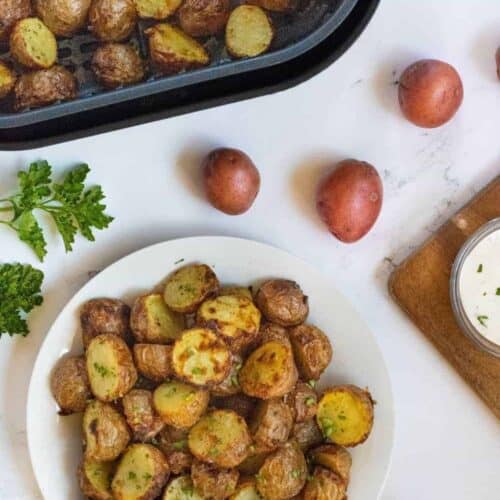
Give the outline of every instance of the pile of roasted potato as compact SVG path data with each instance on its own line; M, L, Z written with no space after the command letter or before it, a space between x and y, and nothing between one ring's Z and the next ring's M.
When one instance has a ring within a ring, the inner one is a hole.
M289 13L297 8L297 0L255 0L236 6L228 0L1 0L0 5L0 44L8 45L10 59L0 63L0 99L13 95L15 111L29 109L75 98L78 94L77 81L71 72L57 64L58 54L57 38L67 38L88 30L95 39L101 43L92 56L91 67L97 81L104 87L110 89L139 82L145 79L149 69L165 74L172 74L210 64L211 56L204 44L207 37L215 36L223 38L228 55L235 58L253 57L265 52L270 48L274 35L273 25L268 11ZM139 20L149 20L144 32L148 39L149 58L146 62L128 41L137 28Z
M77 474L83 494L92 499L154 499L160 496L164 500L229 499L238 500L266 499L345 500L350 476L351 457L346 448L358 445L367 439L373 424L373 400L367 391L351 385L332 386L318 393L315 385L333 357L329 338L318 327L305 323L309 312L308 299L297 283L282 278L265 281L254 295L249 287L222 287L211 268L202 264L192 264L179 269L168 278L163 289L138 297L131 308L116 299L93 299L82 306L81 325L84 355L63 357L52 372L51 387L62 416L83 411L83 458Z

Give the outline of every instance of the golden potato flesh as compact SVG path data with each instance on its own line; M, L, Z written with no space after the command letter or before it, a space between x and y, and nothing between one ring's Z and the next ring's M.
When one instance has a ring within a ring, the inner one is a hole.
M194 487L191 477L188 475L182 475L171 480L167 486L165 490L163 495L162 500L203 500L204 498L197 491Z
M330 470L322 467L315 467L312 476L306 485L303 491L303 500L345 500L346 485L340 477Z
M31 14L31 0L2 0L0 3L0 42L4 42L8 40L11 31L15 24L20 20L29 17Z
M173 375L172 361L171 357L173 346L158 344L135 344L133 347L133 354L136 367L140 374L149 379L156 382L162 382Z
M304 452L313 446L318 445L323 442L323 436L321 431L315 419L311 419L306 421L294 424L291 434L291 438L297 441L300 447Z
M174 371L177 377L189 383L199 386L211 386L219 384L227 377L230 371L232 359L231 354L225 343L211 330L204 328L195 328L183 332L182 337L175 342L172 354L172 360Z
M190 470L192 464L193 458L188 446L188 429L178 429L166 425L158 435L156 439L156 443L158 447L164 454L171 470L172 474L181 474Z
M342 446L350 447L358 445L367 439L373 426L374 406L370 393L352 385L343 385L329 388L325 390L318 404L316 419L323 434L327 440Z
M178 12L179 22L182 29L191 36L198 37L213 35L223 31L228 19L230 11L230 0L185 0L182 4Z
M183 0L134 0L137 12L140 18L163 20L173 14L181 4Z
M201 418L193 427L189 433L188 442L189 448L193 455L200 460L217 466L230 468L239 465L247 456L249 447L251 443L250 434L246 423L244 419L233 411L225 410L214 410Z
M126 418L127 422L133 433L134 440L143 442L148 441L155 437L161 430L165 424L161 418L156 413L153 406L153 399L151 391L140 389L133 389L125 395L122 400L123 411Z
M89 10L91 4L91 0L35 0L35 8L38 15L52 32L57 36L68 37L83 29L86 25Z
M171 343L180 337L184 327L184 318L179 314L169 309L165 303L161 294L149 294L140 297L135 301L131 312L130 323L134 336L138 342L161 344L166 344Z
M130 439L129 430L124 417L112 406L106 403L103 403L98 400L93 400L88 404L83 417L83 437L85 445L85 458L89 460L98 461L111 461L116 459L123 451L126 447Z
M131 35L135 28L137 20L137 12L133 0L93 0L89 14L90 29L95 36L102 41L111 42L118 42L123 41Z
M235 491L239 476L238 470L234 469L219 468L214 465L195 460L191 472L191 477L196 491L204 498L214 500L222 500L229 497Z
M235 491L232 496L231 494L230 500L262 500L262 498L258 492L256 486L256 482L254 478L245 478L240 480Z
M309 452L310 463L324 467L331 470L343 479L346 484L348 484L350 479L350 473L352 462L351 456L348 450L347 450L341 446L334 444L327 444L315 448Z
M298 376L291 349L287 346L280 342L271 341L263 344L249 355L240 372L239 379L240 387L245 394L262 399L269 399L283 396L292 390L296 383Z
M138 377L131 353L128 347L120 337L110 334L104 334L93 338L88 346L86 354L86 366L92 392L94 396L102 401L113 401L122 397L133 387L136 382Z
M285 402L290 408L295 421L300 423L313 418L316 414L317 408L317 395L314 389L309 384L299 381L293 390L289 393L285 395L284 400Z
M101 462L85 459L84 459L78 470L78 477L80 489L83 495L93 500L112 500L111 483L116 464L113 462Z
M10 94L14 87L16 82L16 76L13 70L3 62L0 62L0 100Z

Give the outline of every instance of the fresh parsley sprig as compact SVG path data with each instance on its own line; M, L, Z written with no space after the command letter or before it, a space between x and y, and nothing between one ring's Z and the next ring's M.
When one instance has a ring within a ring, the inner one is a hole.
M47 252L47 244L41 227L35 216L36 211L43 211L51 216L63 240L66 252L72 251L75 236L78 232L90 241L94 241L93 229L106 229L114 219L105 213L106 206L102 202L105 198L101 186L96 186L86 189L84 184L90 168L85 164L79 165L67 174L61 183L53 183L51 178L52 169L47 161L39 161L31 164L27 171L18 172L19 192L9 197L0 199L0 212L12 212L12 217L8 220L0 220L0 224L5 225L16 231L20 239L31 247L42 262Z

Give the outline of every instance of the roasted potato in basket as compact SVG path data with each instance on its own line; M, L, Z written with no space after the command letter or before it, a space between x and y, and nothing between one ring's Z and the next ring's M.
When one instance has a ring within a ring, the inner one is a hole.
M259 310L255 306L252 301L244 297L235 295L220 295L212 299L208 299L202 303L197 312L197 320L198 324L206 326L216 331L224 340L233 352L239 353L243 351L254 342L259 332L261 315Z
M240 5L233 10L230 15L226 26L225 35L225 41L227 50L232 56L237 58L248 57L255 57L267 51L272 43L274 32L270 19L264 10L257 6L251 5Z
M114 460L123 452L130 440L130 433L124 417L111 405L97 400L92 400L87 406L83 416L83 437L85 448L85 458L89 460L98 461L110 461Z
M168 464L163 454L154 446L147 444L133 444L126 450L119 463L116 472L112 481L112 490L115 500L152 500L158 497L169 476L169 469Z
M29 17L32 11L31 6L31 0L2 0L0 3L0 43L7 42L12 29L19 20Z
M226 397L238 394L241 390L238 379L239 372L243 364L242 358L236 354L232 355L231 367L230 371L228 375L223 382L210 388L211 395L218 397Z
M315 419L311 419L306 421L294 424L291 434L291 438L297 441L300 447L304 452L313 446L319 445L323 440L323 436L321 431Z
M130 44L114 43L108 43L97 48L92 57L91 66L93 72L97 80L105 87L111 89L139 82L143 80L145 75L144 63L137 51ZM161 300L161 295L157 295Z
M125 395L122 400L123 411L128 424L132 431L134 440L143 442L148 441L155 437L165 425L162 419L156 414L153 405L153 397L151 391L140 389L133 389Z
M316 418L319 426L327 440L342 446L350 447L358 445L367 439L373 426L374 410L374 404L369 392L352 385L340 385L326 389L319 402Z
M118 42L126 40L133 32L135 28L137 20L137 12L133 0L93 0L89 13L90 29L96 38L102 41L109 42Z
M303 491L303 500L345 500L346 486L345 482L336 474L330 470L323 467L315 467L312 476L306 485Z
M54 397L60 408L60 415L66 415L84 411L88 402L92 397L84 356L70 356L63 358L59 361L52 374L51 379L51 390Z
M148 37L150 58L154 66L164 74L174 74L186 70L198 68L208 65L210 61L210 55L202 45L178 28L170 24L160 23L144 31ZM208 295L206 286L211 284L197 279L190 288L176 288L173 299L170 294L164 300L175 310L183 312L194 312L196 307L205 297L198 301L202 295ZM170 291L169 285L167 282L167 287Z
M163 495L162 500L204 500L204 497L201 496L194 487L192 480L190 475L183 475L175 478L170 481L165 490Z
M178 14L179 23L182 29L188 34L194 37L200 37L214 35L223 31L229 17L230 11L230 0L185 0L179 9Z
M190 430L188 438L188 445L191 452L196 458L205 462L213 464L219 467L235 467L241 463L247 456L249 447L251 443L250 434L245 420L235 412L228 410L213 410L201 418Z
M47 69L54 65L57 59L57 43L53 34L41 20L37 18L26 18L17 22L12 31L10 37L10 52L12 56L17 62L30 69Z
M248 420L253 412L257 404L257 400L246 395L247 394L239 393L231 396L221 397L216 397L211 400L211 403L215 408L232 410L241 416L246 420Z
M178 381L173 380L163 384L156 388L153 395L153 403L156 410L166 424L170 425L177 428L187 428L191 427L196 423L207 408L209 400L209 395L207 391L192 386Z
M169 426L165 426L156 438L157 446L164 454L171 470L172 474L181 474L190 470L192 464L193 458L188 446L188 429L179 429Z
M130 320L131 327L135 338L137 342L161 344L165 344L172 343L180 337L185 325L182 315L173 311L168 308L163 299L162 295L154 293L142 296L136 299L132 308Z
M256 483L255 479L251 477L245 478L240 478L235 492L231 495L230 500L263 500L257 490Z
M182 0L134 0L137 12L140 18L153 19L161 20L165 19L174 13L182 3Z
M239 476L238 470L234 469L219 468L214 465L195 460L192 467L191 474L192 481L196 491L204 498L214 500L222 500L229 497L235 491Z
M133 347L133 353L135 364L139 373L148 379L157 382L162 382L173 375L172 359L171 358L173 346L169 345L155 344L135 344Z
M310 451L308 455L310 463L324 467L334 472L343 479L346 484L348 484L350 479L350 473L352 462L350 453L344 447L334 444L328 444L317 447Z
M299 381L293 390L284 396L284 401L291 409L294 420L299 423L314 418L317 410L317 394L310 384Z
M81 492L88 498L95 500L113 500L111 489L111 483L116 465L114 462L101 462L85 459L84 459L79 468L77 473Z
M35 0L34 4L37 14L55 35L63 37L69 37L86 27L87 19L91 3L91 0Z
M14 88L16 81L16 75L12 69L4 63L0 61L0 99L4 98L11 93Z
M110 334L103 334L93 338L88 346L86 354L86 366L92 392L96 398L102 401L113 401L122 397L133 387L136 382L138 377L131 353L128 347L120 337Z
M248 0L247 3L258 6L269 11L278 12L289 12L295 10L299 4L299 0Z
M88 300L83 306L80 313L80 319L83 345L86 348L94 337L101 334L113 334L118 336L128 343L130 339L130 307L120 300L105 298Z

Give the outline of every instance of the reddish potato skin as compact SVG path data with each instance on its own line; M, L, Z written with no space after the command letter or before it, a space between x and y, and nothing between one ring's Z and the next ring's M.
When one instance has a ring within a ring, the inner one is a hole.
M464 94L462 82L458 73L451 65L438 60L424 59L412 64L404 71L399 80L398 97L401 110L408 120L419 127L430 128L438 127L449 121L455 114L462 103Z
M368 163L351 159L347 159L338 163L337 168L320 183L317 194L317 210L320 216L332 234L341 241L347 243L356 242L368 233L375 223L381 211L383 195L383 186L379 175L375 168Z
M204 161L202 165L205 191L209 201L215 208L229 215L238 215L247 211L253 203L260 189L260 176L256 167L248 156L240 150L227 148L222 148L211 151Z

